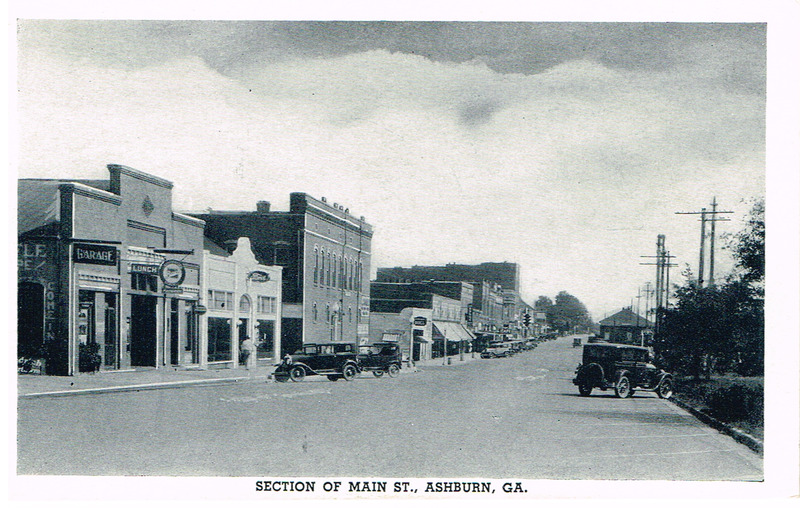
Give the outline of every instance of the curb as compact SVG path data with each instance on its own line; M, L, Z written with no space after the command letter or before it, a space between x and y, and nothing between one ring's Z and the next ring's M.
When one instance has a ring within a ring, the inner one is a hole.
M166 389L179 388L189 386L206 386L237 383L247 381L260 381L266 379L266 376L256 376L252 377L244 377L177 381L121 386L104 387L43 392L23 394L18 394L18 399L30 399L52 397L59 397L97 394Z
M763 457L763 441L759 439L720 421L700 410L672 396L669 400L678 406L687 411L704 423L715 429L728 435L738 442L746 446Z

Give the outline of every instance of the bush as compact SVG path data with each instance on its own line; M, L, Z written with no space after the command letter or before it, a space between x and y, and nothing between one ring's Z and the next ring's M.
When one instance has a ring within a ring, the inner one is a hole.
M95 372L99 370L102 360L102 359L99 353L100 347L98 343L81 343L79 346L79 372Z
M676 397L702 410L711 416L721 421L738 427L759 437L763 437L763 377L714 377L710 380L702 381L685 378L679 378L676 383Z

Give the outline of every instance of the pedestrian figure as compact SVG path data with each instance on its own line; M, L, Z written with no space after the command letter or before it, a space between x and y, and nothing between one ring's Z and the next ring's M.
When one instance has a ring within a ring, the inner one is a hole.
M253 356L255 346L254 342L249 336L245 336L241 343L241 351L240 355L241 361L249 371L250 366L251 358Z

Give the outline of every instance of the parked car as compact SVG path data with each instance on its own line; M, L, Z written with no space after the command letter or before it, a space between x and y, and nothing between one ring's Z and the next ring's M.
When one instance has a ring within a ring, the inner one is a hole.
M302 348L293 354L287 354L277 367L273 374L276 381L284 382L290 379L296 382L302 381L308 375L326 375L329 380L334 381L341 379L349 381L355 378L361 370L358 362L356 344L339 342L341 343L305 343Z
M577 347L581 347L582 343L581 338L577 337L573 339L573 348Z
M481 358L496 358L509 356L511 353L511 348L510 343L506 342L495 342L490 344L481 354Z
M589 396L595 387L604 391L613 388L616 396L620 398L631 397L636 390L655 392L661 398L667 399L672 396L674 383L672 375L650 363L651 354L649 348L621 344L605 343L584 344L582 363L578 365L573 383L577 386L582 396Z
M385 372L390 377L394 377L398 375L401 368L402 361L400 349L397 343L391 342L380 342L369 345L365 345L359 346L358 362L362 371L371 371L375 377L381 377Z

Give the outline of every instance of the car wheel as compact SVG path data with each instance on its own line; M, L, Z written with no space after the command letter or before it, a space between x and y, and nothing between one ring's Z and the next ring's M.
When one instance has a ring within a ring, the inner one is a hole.
M399 373L399 367L395 364L390 364L387 370L388 375L392 378L396 377Z
M351 381L355 378L357 374L357 370L355 366L351 364L345 366L342 372L342 378L347 381Z
M327 375L327 379L331 381L337 381L340 377L341 376L335 375Z
M373 370L373 375L378 378L383 376L384 372L383 370L375 370L374 372Z
M657 392L659 397L663 399L668 399L672 396L673 392L673 385L671 379L664 379L659 387Z
M306 374L305 369L301 366L295 366L290 370L289 375L290 379L294 382L299 382L303 380Z
M620 398L625 398L629 397L631 393L630 382L627 376L621 375L617 381L614 388L615 390L615 395Z
M591 394L593 387L590 385L586 384L582 384L578 386L579 392L581 396L588 396Z

